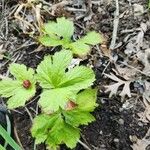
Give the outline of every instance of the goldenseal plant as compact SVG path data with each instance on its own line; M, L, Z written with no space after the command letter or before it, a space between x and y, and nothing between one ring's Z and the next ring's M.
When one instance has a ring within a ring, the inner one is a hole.
M95 108L97 106L96 101L97 90L93 89L89 89L95 80L95 76L93 70L87 67L83 66L76 66L72 69L68 69L69 64L70 64L73 57L72 52L67 50L63 50L59 52L56 52L53 56L51 55L45 56L43 61L37 67L36 71L23 65L18 64L14 63L9 66L9 71L14 77L14 79L8 78L2 79L0 82L0 95L3 97L8 98L7 105L8 103L8 108L13 109L25 105L26 101L30 100L35 94L36 90L36 83L39 83L42 89L38 103L41 108L41 114L35 117L31 131L33 137L35 138L36 144L42 143L46 143L48 149L50 148L56 150L60 144L66 144L70 148L74 148L76 145L80 137L80 132L79 125L87 125L95 119L91 113Z
M48 145L49 148L57 149L59 145L64 143L70 148L74 148L80 137L80 132L79 125L86 125L91 122L95 120L93 116L90 114L94 109L97 106L96 101L96 95L97 91L94 89L89 89L95 80L94 72L90 68L82 66L77 66L69 70L67 68L71 62L73 57L71 51L64 50L55 54L54 56L45 56L44 60L41 62L37 68L37 73L36 77L41 86L43 90L40 97L39 104L41 106L43 113L35 118L33 124L32 130L32 134L36 139L37 144L44 142Z
M90 45L95 45L101 43L102 43L102 36L94 31L92 31L88 33L85 36L81 38L76 40L72 40L73 35L75 30L73 22L63 17L61 18L57 18L56 22L52 21L48 21L50 22L44 24L42 31L42 35L40 36L38 40L44 45L47 46L61 46L65 49L71 50L73 53L81 57L87 54L90 50Z

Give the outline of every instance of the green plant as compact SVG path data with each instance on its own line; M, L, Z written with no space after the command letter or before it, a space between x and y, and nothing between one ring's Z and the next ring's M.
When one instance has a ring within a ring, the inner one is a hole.
M54 149L60 144L65 143L68 147L73 148L76 144L79 139L80 135L79 125L86 125L94 120L94 117L90 113L96 106L96 90L88 89L80 93L80 89L81 90L88 88L92 85L95 79L95 75L91 69L83 66L77 66L70 70L66 71L67 66L69 65L72 59L72 52L64 50L55 54L54 56L46 56L40 64L37 69L37 78L40 84L43 89L43 91L40 97L39 104L44 112L45 114L39 116L35 118L32 129L32 134L36 139L36 143L47 142L45 143Z
M15 150L21 150L21 148L11 137L4 128L0 125L0 134L11 147ZM6 150L5 147L4 148L1 144L0 147L1 150Z
M39 40L43 45L48 46L60 46L60 45L65 49L70 49L73 53L78 55L81 56L86 55L90 50L90 46L88 45L94 45L98 44L102 42L102 38L100 34L94 31L87 33L87 35L75 41L74 41L71 39L74 33L74 27L73 22L63 17L61 18L57 18L57 22L55 22L51 21L45 24L43 28L43 33L39 38Z
M88 89L77 94L76 104L75 106L71 108L66 110L62 109L60 109L56 112L52 114L44 114L37 116L34 120L32 130L32 134L36 139L36 143L38 143L45 142L49 147L54 149L54 150L59 146L57 145L61 144L65 143L68 147L73 148L75 147L80 137L80 131L79 126L82 125L86 125L91 122L95 120L93 116L89 113L93 111L96 106L96 90L94 89Z
M28 70L27 67L24 65L22 65L14 63L10 65L9 70L11 74L16 78L13 80L10 78L6 78L1 81L0 82L0 94L2 97L9 98L7 102L9 110L10 109L16 108L20 106L24 106L26 101L33 97L34 96L36 91L35 82L36 82L34 78L34 70L30 68Z
M57 52L52 56L45 56L44 59L38 66L34 74L34 70L23 65L17 64L11 64L9 68L10 72L15 78L15 81L9 78L3 79L0 83L0 95L9 99L7 103L9 108L14 108L25 105L25 102L35 95L36 89L35 83L38 82L42 88L42 92L39 99L38 103L42 110L42 114L38 116L34 119L32 130L32 134L36 139L36 143L46 142L47 145L55 150L60 144L65 143L68 147L72 148L76 146L76 144L80 137L80 132L79 125L86 125L91 122L94 121L94 117L90 114L94 109L97 106L96 101L96 95L97 91L94 89L89 89L95 80L95 76L93 71L89 68L84 66L77 66L69 70L67 68L71 62L73 57L72 52L67 50L62 50L64 51Z

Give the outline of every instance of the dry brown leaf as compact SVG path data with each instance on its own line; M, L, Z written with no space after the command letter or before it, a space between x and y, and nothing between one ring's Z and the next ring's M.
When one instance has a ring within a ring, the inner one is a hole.
M135 143L131 146L133 150L149 150L147 148L150 144L150 139L148 138L150 134L150 127L146 134L144 138L140 139L137 138L136 141L136 143ZM132 137L131 136L131 138L132 138Z
M143 53L143 51L139 51L137 54L137 56L140 62L141 61L143 63L144 67L143 72L149 76L150 74L150 49L145 50Z
M140 48L144 46L144 35L147 30L147 24L145 23L141 23L140 27L136 29L138 32L138 33L139 34L133 33L127 36L126 38L127 38L126 40L124 39L126 41L128 38L128 44L126 45L125 54L130 55L134 53L136 53L142 49ZM130 35L131 35L131 37L129 40Z
M133 149L134 150L146 150L146 148L149 144L150 146L150 141L149 140L144 138L145 139L139 140L141 139L137 139L137 142L131 146Z
M126 97L124 96L128 95L126 96L131 97L130 85L131 81L124 81L118 78L118 77L111 73L110 75L106 74L104 74L104 75L113 80L117 82L118 83L115 83L111 85L105 86L107 88L106 92L110 92L109 97L113 96L111 95L116 95L118 91L118 88L123 85L123 88L120 94L118 94L122 97Z
M150 122L150 82L145 81L145 90L143 94L143 101L145 108L144 112L140 113L138 113L138 117L139 116L141 121L146 123Z
M122 77L126 80L132 80L135 76L137 73L137 71L135 69L126 67L124 68L123 68L120 66L116 64L115 66L116 70L114 68L113 70L116 74Z

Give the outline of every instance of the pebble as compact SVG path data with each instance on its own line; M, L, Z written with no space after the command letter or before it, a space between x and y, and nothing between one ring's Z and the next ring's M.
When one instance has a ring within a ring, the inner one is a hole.
M142 127L143 127L143 126L142 122L138 122L138 125Z
M124 120L123 119L119 119L119 124L122 125L124 124Z
M115 137L114 142L119 143L119 139L117 137L116 139Z

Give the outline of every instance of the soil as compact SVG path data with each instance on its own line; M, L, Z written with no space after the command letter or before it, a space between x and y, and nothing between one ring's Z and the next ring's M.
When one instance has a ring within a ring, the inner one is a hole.
M103 74L104 68L106 73L111 72L114 67L113 63L109 61L109 58L102 55L99 50L93 47L91 53L81 64L92 66L96 76L96 80L94 86L98 88L97 102L99 105L93 113L96 119L97 120L86 127L82 127L82 133L81 140L92 150L136 150L131 147L136 141L136 138L140 139L144 138L150 126L150 122L142 122L139 118L139 113L143 112L145 108L142 101L141 95L136 90L132 84L131 87L132 93L138 93L139 100L135 102L135 97L131 98L133 102L131 102L132 107L126 108L123 107L129 99L128 98L122 99L118 95L109 98L109 93L106 93L104 86L109 84L110 80L105 78ZM4 58L0 61L1 65L0 70L0 74L7 74L7 69L9 64L14 61L25 64L29 67L36 68L45 55L52 54L60 48L44 48L40 51L36 51L39 45L38 43L32 43L36 41L24 33L18 26L19 26L15 20L9 16L9 12L19 3L17 1L13 0L13 2L9 0L0 0L0 14L1 33L0 34L0 45L3 44L6 51L7 56L10 59ZM76 19L79 13L78 11L71 12L64 9L65 8L60 8L56 11L54 16L48 16L47 14L43 14L45 20L50 19L55 19L56 17L63 16L74 18L74 22L76 26L76 30L75 35L82 35L90 30L95 30L101 32L107 39L106 45L109 47L112 38L114 14L116 7L114 1L108 0L103 0L97 1L95 0L90 8L92 11L92 15L86 12L83 17ZM112 53L113 55L118 57L119 61L128 58L124 53L127 44L124 40L129 33L123 33L122 31L126 29L130 30L134 30L140 27L142 21L144 23L150 22L150 14L147 8L148 1L144 0L120 0L119 3L120 9L119 13L123 15L120 18L116 43L119 45ZM36 96L31 101L27 103L26 108L20 108L11 112L14 120L14 126L19 139L22 145L25 150L34 150L34 140L31 136L30 131L32 125L31 116L35 118L35 110L38 108L37 103L40 90L39 88ZM136 17L133 11L135 4L143 6L144 12ZM74 0L74 8L81 8L85 5L87 10L89 9L87 1L81 0L78 5L76 0ZM147 43L146 47L150 47L150 41L149 37L150 33L150 29L149 27L144 36L144 38ZM74 150L87 150L82 145L78 144ZM45 150L45 144L37 145L37 150ZM63 144L60 150L68 150ZM58 3L58 1L46 1L54 4ZM24 46L20 48L25 42L31 46ZM7 18L8 24L3 22L5 18ZM8 31L6 31L5 25L8 25ZM5 9L1 7L5 5ZM1 36L3 32L5 36ZM150 150L148 146L146 150ZM105 66L109 63L108 67ZM144 149L136 149L140 150Z

